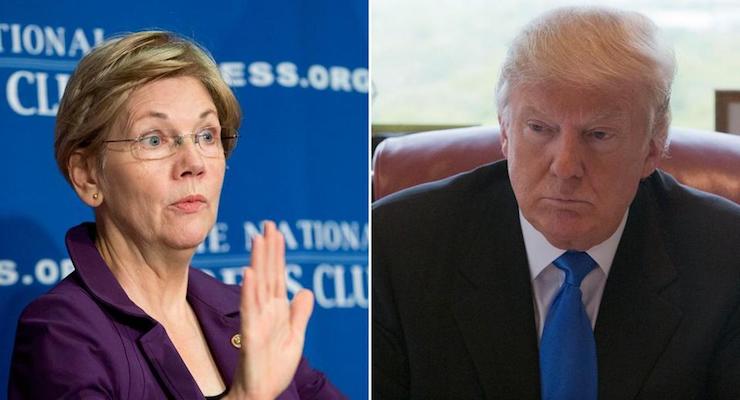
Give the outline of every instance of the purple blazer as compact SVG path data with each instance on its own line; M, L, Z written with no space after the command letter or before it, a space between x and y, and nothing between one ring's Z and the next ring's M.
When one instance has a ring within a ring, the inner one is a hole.
M203 395L161 324L149 316L129 299L94 246L95 226L89 223L72 228L66 235L67 249L76 270L50 291L31 303L22 313L17 330L9 380L9 399L58 399L62 398L115 399L204 399ZM197 317L213 357L226 386L230 388L240 352L232 343L232 337L240 331L240 288L223 283L191 267L189 274L187 298ZM277 399L341 399L345 398L321 373L313 369L302 359L291 384Z

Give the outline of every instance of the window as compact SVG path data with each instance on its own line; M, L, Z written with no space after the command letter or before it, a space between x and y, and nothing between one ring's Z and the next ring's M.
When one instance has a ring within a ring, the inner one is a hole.
M502 60L513 36L530 20L547 9L559 6L577 4L597 4L592 2L517 0L500 1L482 0L433 0L373 0L372 5L372 38L373 124L448 125L497 124L494 96L494 89ZM673 121L674 126L714 130L714 90L719 89L740 89L740 12L740 3L732 0L652 0L603 0L599 4L641 12L657 23L666 37L674 46L678 67L672 95Z

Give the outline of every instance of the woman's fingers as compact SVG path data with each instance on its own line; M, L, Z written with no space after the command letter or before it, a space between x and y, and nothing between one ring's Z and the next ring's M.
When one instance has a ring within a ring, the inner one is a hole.
M264 225L264 237L265 249L264 253L265 257L265 283L268 296L281 298L286 296L285 273L285 252L284 237L277 229L275 225L272 221L266 221Z
M265 227L266 235L270 235L266 239L270 245L271 275L271 282L270 289L273 296L283 298L286 296L285 285L285 258L284 237L277 229L273 222L268 222Z
M276 289L276 296L281 297L287 296L286 287L286 279L285 256L285 241L283 236L278 230L277 235L277 245L276 254L277 264Z
M313 308L313 302L314 298L312 292L303 288L294 297L290 307L290 319L291 325L295 333L300 337L304 337L308 321L311 315Z
M276 242L278 233L277 232L274 224L271 220L264 223L264 231L266 246L266 265L268 269L266 275L266 284L268 296L273 297L277 297L276 294L277 276L278 262L276 253L277 249L277 244Z
M257 311L257 300L255 284L254 273L252 268L247 267L243 269L243 282L241 292L241 312L243 316L251 315ZM245 317L243 321L247 321Z
M256 286L257 298L258 304L263 304L270 298L276 297L281 298L286 297L285 266L285 247L284 238L271 220L264 223L264 235L255 235L252 239L252 247L251 268L254 272L254 278Z
M238 376L234 378L233 389L264 396L266 392L273 399L289 385L301 357L307 324L313 309L313 294L307 290L300 290L289 305L287 299L285 269L285 245L283 236L272 222L265 222L263 234L254 236L252 242L251 267L245 269L242 293L242 345Z

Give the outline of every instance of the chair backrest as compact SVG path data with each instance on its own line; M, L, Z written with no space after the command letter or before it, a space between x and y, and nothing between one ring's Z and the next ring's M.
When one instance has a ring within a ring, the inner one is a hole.
M386 139L378 145L373 158L373 196L375 200L407 187L444 178L503 158L500 146L500 132L497 126L485 126L418 133ZM659 167L672 175L683 184L728 198L740 205L740 136L715 132L672 127L670 131L671 140L668 158L662 160Z

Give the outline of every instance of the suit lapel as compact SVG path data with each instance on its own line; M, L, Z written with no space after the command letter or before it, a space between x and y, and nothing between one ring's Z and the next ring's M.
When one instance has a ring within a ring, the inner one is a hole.
M635 398L649 375L653 366L673 335L681 318L681 311L674 306L678 302L673 300L679 295L676 285L670 285L676 279L676 272L666 252L659 227L658 215L651 197L643 184L630 209L630 214L608 278L595 329L597 348L599 376L599 396L601 400Z
M530 279L515 199L508 184L506 194L497 196L490 190L484 191L479 201L471 204L485 204L483 211L472 208L476 219L482 219L471 225L478 228L469 231L470 245L467 258L460 263L458 270L460 274L455 281L453 312L466 346L475 366L486 397L500 399L538 399L539 395L538 349Z
M239 312L239 288L226 286L201 272L191 268L188 281L188 301L193 309L212 355L227 388L231 387L234 372L238 362L239 350L232 342L232 337L239 332L240 325ZM157 324L138 339L143 353L157 376L171 397L179 399L194 399L203 398L202 392L161 324Z
M487 398L508 399L538 399L540 395L538 344L534 319L531 284L516 203L506 179L505 194L495 194L494 186L478 195L483 198L472 199L471 204L486 204L483 208L471 207L471 213L482 220L470 225L478 227L468 231L465 236L470 242L467 258L460 263L457 276L453 283L455 287L453 313L473 362ZM678 286L673 284L677 275L662 239L661 225L656 203L645 184L642 184L630 208L630 214L613 263L602 300L595 331L599 373L599 396L600 400L636 398L653 367L671 339L683 315L674 304L678 304Z
M234 372L236 369L240 352L239 348L240 344L234 343L235 335L240 334L240 320L238 312L222 314L211 309L201 302L191 298L191 304L197 315L202 330L212 355L227 388L231 388Z
M172 398L179 399L197 399L203 396L197 384L190 373L187 367L169 338L164 328L161 324L156 324L153 328L140 337L138 341L145 357L157 376Z
M240 334L240 316L239 312L240 296L240 288L236 286L227 286L213 278L196 269L191 269L188 284L188 300L195 313L209 347L212 356L217 366L227 388L231 387L234 372L237 366L240 352L238 343L235 343L235 335Z
M131 300L116 279L94 245L95 224L86 223L72 229L67 234L66 243L73 262L85 285L96 299L120 313L121 323L134 327L142 334L138 339L142 352L158 379L166 390L169 398L184 399L196 399L203 396L182 359L167 335L163 326L149 316L135 304Z

